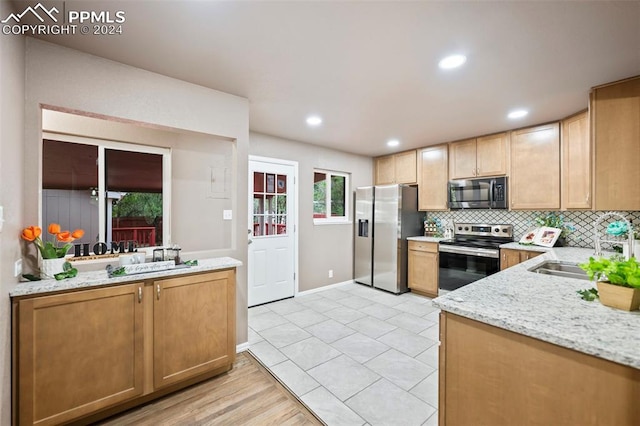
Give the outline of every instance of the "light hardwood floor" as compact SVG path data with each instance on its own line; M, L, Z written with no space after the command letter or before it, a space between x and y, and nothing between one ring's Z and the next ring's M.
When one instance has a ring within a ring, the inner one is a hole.
M247 352L239 353L232 370L219 376L148 404L107 419L99 424L106 425L227 425L321 425L323 424L279 383L275 380L267 370Z

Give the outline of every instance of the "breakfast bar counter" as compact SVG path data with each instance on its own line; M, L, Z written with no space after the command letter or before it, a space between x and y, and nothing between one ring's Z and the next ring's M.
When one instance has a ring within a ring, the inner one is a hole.
M595 287L595 283L586 280L541 274L530 271L546 261L581 263L593 255L593 249L567 248L553 248L538 256L434 299L433 304L442 310L440 321L439 384L440 425L487 424L526 424L637 425L640 413L640 311L627 312L604 306L598 301L583 301L576 291Z

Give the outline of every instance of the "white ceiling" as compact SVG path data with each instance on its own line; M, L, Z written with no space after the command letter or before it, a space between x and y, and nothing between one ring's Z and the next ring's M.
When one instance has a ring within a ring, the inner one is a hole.
M371 156L393 152L384 143L391 137L401 141L398 151L555 120L587 107L589 87L640 74L640 1L595 1L425 2L303 1L273 2L149 1L125 2L93 1L89 10L125 10L124 35L100 36L50 36L45 40L250 99L250 130ZM447 73L436 66L443 56L461 52L469 57L464 67ZM505 117L509 110L521 107L531 110L527 118L512 122ZM321 115L325 121L319 128L308 128L304 118L313 113ZM67 8L83 5L86 10L88 3L67 1Z

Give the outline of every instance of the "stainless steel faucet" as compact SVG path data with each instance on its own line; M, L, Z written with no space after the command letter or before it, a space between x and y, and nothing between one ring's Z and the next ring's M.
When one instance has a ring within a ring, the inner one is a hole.
M607 234L599 232L599 226L607 219L614 218L625 223L627 228L628 242L628 254L629 258L634 257L634 236L630 221L622 214L617 212L608 212L601 215L594 223L594 238L595 256L602 256L602 252L601 243L605 242L614 243L619 243L621 240L614 240L603 238Z

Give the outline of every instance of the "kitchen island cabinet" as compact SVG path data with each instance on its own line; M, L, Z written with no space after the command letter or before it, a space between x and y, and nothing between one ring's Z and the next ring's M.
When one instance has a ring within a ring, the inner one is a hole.
M528 270L548 260L576 263L587 261L593 250L568 247L550 249L539 256L434 299L433 304L441 309L439 368L439 408L440 424L453 425L483 424L500 425L523 424L637 425L640 412L640 355L637 350L640 345L640 336L637 332L640 321L640 312L626 312L607 307L596 301L582 301L575 291L590 287L591 283L584 280L537 274Z
M12 292L13 325L13 423L23 425L50 425L76 421L87 422L102 418L229 370L235 359L235 267L242 263L230 258L222 258L198 267L121 277L107 278L104 271L80 274L75 278L59 282L51 280L28 284Z

